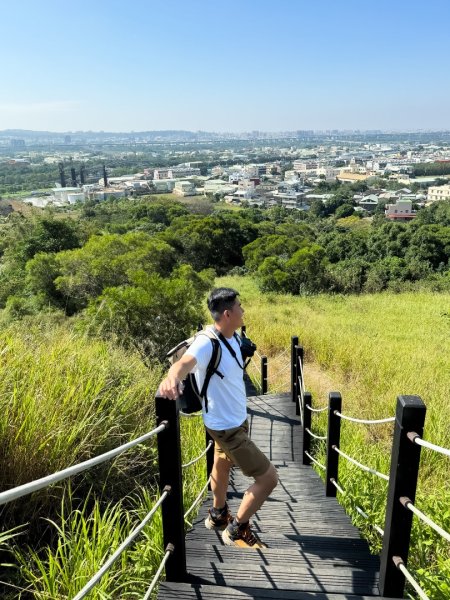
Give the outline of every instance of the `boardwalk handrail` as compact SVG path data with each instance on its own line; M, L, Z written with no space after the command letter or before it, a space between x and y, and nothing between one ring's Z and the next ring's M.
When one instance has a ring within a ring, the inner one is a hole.
M201 500L203 496L204 493L210 484L211 480L211 476L210 476L207 481L205 485L200 492L196 498L193 502L191 506L184 514L184 518L186 519L187 517L198 504Z
M336 482L334 478L329 479L331 482L341 494L345 496L348 495L346 491ZM370 520L369 516L362 508L357 505L353 506L357 512L364 518L368 520ZM379 526L375 524L371 524L377 532L382 536L384 536L384 530L379 527Z
M335 411L335 414L341 418L348 421L357 423L370 425L375 424L379 424L393 422L395 421L395 417L391 417L379 419L364 419L352 417L343 414L338 411Z
M174 548L173 544L168 544L166 548L165 554L156 572L150 585L147 590L145 596L144 594L143 600L149 600L154 589L170 556L174 552Z
M413 443L432 450L447 456L450 456L450 449L445 448L427 441L422 439L420 435L415 432L407 432L407 436Z
M204 451L199 455L195 458L188 462L189 463L182 464L182 468L185 468L194 464L198 462L202 457L206 455L210 448L213 446L214 442L210 440L207 445Z
M76 595L72 600L82 600L94 587L119 558L124 551L128 548L147 524L152 518L156 511L170 493L170 486L166 486L165 490L153 507L139 524L132 531L111 556L97 572Z
M333 444L332 449L340 455L347 459L350 462L354 464L360 468L360 469L377 476L385 480L389 481L389 477L386 475L376 470L361 463L338 448L338 447Z
M339 406L340 394L330 393L328 407L313 408L311 394L304 392L302 407L303 464L315 464L321 469L326 471L326 495L331 495L330 488L344 495L348 495L338 483L338 462L334 461L330 468L330 460L333 455L337 457L342 456L363 470L389 481L385 522L385 529L370 523L383 538L383 549L381 554L380 595L398 598L402 598L406 579L411 584L421 598L428 600L427 596L406 568L408 555L413 515L429 526L446 540L450 542L450 534L414 505L420 457L420 448L424 447L446 456L450 456L450 449L432 443L423 439L423 426L425 415L425 406L418 396L398 396L396 416L377 419L368 419L346 415ZM330 435L339 438L341 419L369 426L385 423L394 423L394 434L389 477L361 463L341 450L339 443L330 443ZM317 435L311 428L311 414L328 411L328 436ZM310 450L311 439L317 439L320 444L325 438L327 442L327 459L325 465L316 460ZM298 386L291 385L297 399L302 396L300 386L305 383L296 373ZM297 361L298 337L292 337L292 362ZM370 521L368 514L353 502L353 506L357 513ZM298 361L298 370L303 366L302 361Z
M125 451L147 440L161 432L168 427L168 421L163 421L160 425L151 431L133 440L105 453L44 477L0 493L0 505L6 504L21 497L42 489L107 461L115 457Z
M448 541L450 541L450 534L438 525L417 508L409 498L405 497L401 497L399 500L402 505L409 510L425 523L432 528L439 534Z

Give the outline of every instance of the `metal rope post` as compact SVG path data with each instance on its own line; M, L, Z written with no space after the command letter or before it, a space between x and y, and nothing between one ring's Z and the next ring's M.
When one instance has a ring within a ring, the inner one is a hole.
M291 339L291 398L294 403L296 401L297 381L297 368L295 352L295 348L298 344L298 336L292 336Z
M184 512L182 479L179 407L179 401L173 401L156 395L155 402L156 419L158 425L165 420L169 422L169 427L163 434L158 436L159 484L161 492L168 484L171 488L171 493L162 506L163 538L164 548L170 543L174 545L174 550L166 564L166 575L167 581L182 582L187 580L185 539L184 528Z
M261 392L263 395L267 393L268 383L268 363L267 356L261 356Z
M207 480L209 480L213 466L214 460L214 442L208 450L206 456L206 476ZM211 440L213 443L214 441L213 439L205 427L206 447L207 447ZM211 486L209 482L208 489L211 492Z
M338 453L334 451L333 446L339 447L340 443L340 435L341 419L334 411L341 412L342 398L340 392L329 392L329 398L328 423L326 473L326 496L336 497L337 490L330 479L338 480L338 471L339 457Z
M426 407L419 396L399 396L397 400L396 416L391 459L390 474L384 531L385 533L380 561L380 569L379 586L381 595L396 598L403 598L405 575L394 565L393 556L400 556L406 565L408 556L413 514L399 502L399 497L406 496L414 503L416 490L420 458L420 446L411 443L407 436L408 431L415 431L422 437L426 411Z
M312 404L312 396L310 392L305 392L303 396L303 422L302 426L303 448L303 465L310 465L311 461L309 457L306 453L310 454L310 449L311 437L305 429L311 429L311 422L312 412L305 408L307 404L311 406Z

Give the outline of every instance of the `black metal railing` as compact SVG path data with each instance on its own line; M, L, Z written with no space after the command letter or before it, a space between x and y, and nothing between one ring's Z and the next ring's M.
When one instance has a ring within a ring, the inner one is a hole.
M293 335L291 349L291 387L292 399L299 408L298 412L301 416L303 450L302 462L307 465L314 463L321 471L325 471L325 495L336 496L337 492L348 495L339 483L338 473L340 456L349 461L363 471L387 481L386 508L384 530L377 524L370 523L383 540L380 562L379 586L381 595L393 598L403 598L406 579L421 599L425 600L429 598L408 570L407 563L410 550L410 544L413 514L433 529L445 539L450 542L450 534L417 508L414 504L420 465L420 451L422 446L446 456L450 456L450 450L423 440L423 432L426 408L421 398L417 396L398 396L395 416L377 419L367 419L349 416L342 413L342 398L340 392L329 392L327 406L313 407L311 394L304 389L303 363L303 348L298 345L298 337ZM389 476L360 462L340 449L342 420L367 425L375 425L392 422L394 424ZM327 436L319 435L312 430L312 414L327 412ZM316 439L326 443L326 464L323 464L311 454L311 439ZM357 513L370 521L370 516L360 506L355 506Z

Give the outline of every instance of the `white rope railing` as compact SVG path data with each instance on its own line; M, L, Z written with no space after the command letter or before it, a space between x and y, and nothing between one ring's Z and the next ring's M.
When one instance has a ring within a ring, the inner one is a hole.
M271 374L269 378L270 379L272 379L279 376L283 373L289 368L290 368L290 364L287 364L287 365L274 374Z
M334 478L330 478L330 481L343 496L347 495L347 492L340 486L339 485ZM354 505L355 510L362 516L366 519L370 521L370 517L369 516L362 508L357 505ZM380 527L374 523L370 523L376 531L382 536L384 536L384 530Z
M253 367L254 371L258 374L259 378L261 375L261 371L260 366L257 365L253 359L251 359L249 365Z
M345 420L357 423L366 424L379 424L383 423L394 422L395 421L395 417L390 417L388 418L371 420L367 419L362 419L351 417L344 415L338 411L336 410L335 409L334 414Z
M254 352L254 356L255 354L261 361L262 357L257 351L256 349Z
M373 469L359 462L339 449L337 446L333 445L332 448L334 450L339 454L360 468L365 471L375 475L387 481L390 481L388 476Z
M305 405L308 410L312 412L319 413L323 412L327 410L328 410L328 408L327 406L319 409L311 407L308 403L307 405Z
M310 453L306 451L304 451L304 454L310 458L310 460L322 469L325 470L326 470L326 466L317 461L316 459L312 457Z
M0 505L3 505L21 497L39 490L100 464L145 441L164 430L168 425L168 421L163 421L158 427L147 433L131 441L105 453L39 479L16 487L0 493Z
M98 571L80 591L76 595L72 600L81 600L86 597L103 576L118 559L121 555L135 539L151 519L158 508L169 494L171 490L170 486L165 486L163 493L150 511L141 522L127 537L118 548Z
M421 520L433 529L448 541L450 541L450 534L438 525L428 517L425 514L415 507L410 498L406 497L400 497L400 501L403 506L409 510L414 514Z
M211 439L203 452L198 456L189 462L188 463L182 464L182 468L185 468L194 464L199 461L202 457L206 455L209 450L214 443Z
M450 449L445 448L424 440L422 439L420 435L415 432L408 432L407 436L412 442L416 444L433 450L446 456L450 456Z
M302 362L299 357L298 362L300 372L300 376L302 380L303 382L304 380L303 367Z
M415 580L407 569L402 558L397 556L393 556L392 559L395 565L403 574L422 600L431 600Z
M322 436L314 434L309 428L305 428L305 431L307 431L311 437L312 437L319 440L326 440L327 438L327 436Z
M152 581L143 598L143 600L149 600L154 589L169 557L173 553L174 549L173 545L169 543L166 548L166 552L154 577Z
M207 481L205 485L200 492L189 509L188 509L184 515L184 518L188 518L187 517L193 510L201 500L203 496L204 492L205 492L209 485L211 480L211 476L210 476Z
M300 405L303 405L304 401L304 391L303 387L299 381L299 387Z

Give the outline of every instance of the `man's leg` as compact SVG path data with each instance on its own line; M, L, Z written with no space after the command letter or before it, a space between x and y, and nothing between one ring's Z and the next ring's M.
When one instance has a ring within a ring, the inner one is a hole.
M220 509L224 507L226 503L226 498L229 482L229 476L233 463L219 455L216 450L214 457L214 462L211 474L211 487L213 495L213 508Z
M247 523L261 506L276 486L278 482L278 476L275 468L271 463L269 468L263 475L255 477L255 481L246 491L237 513L236 518L239 523Z
M228 487L230 471L233 463L224 456L226 456L221 449L216 446L215 450L213 467L211 473L211 487L213 494L213 507L208 511L208 515L205 521L205 528L212 530L223 530L232 519L226 500L226 496Z

